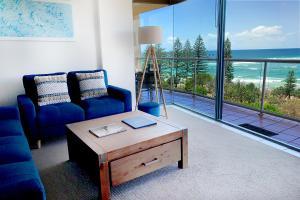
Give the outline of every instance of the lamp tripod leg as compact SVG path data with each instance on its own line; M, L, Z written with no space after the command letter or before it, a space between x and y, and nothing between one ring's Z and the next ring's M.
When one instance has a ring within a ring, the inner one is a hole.
M160 72L157 60L155 49L154 48L153 55L154 53L155 66L158 78L160 90L161 97L163 102L163 105L165 113L165 117L168 118L167 110L166 107L166 103L164 95L163 90L161 79Z
M151 53L153 64L153 68L155 83L155 90L156 98L156 102L159 103L158 87L157 74L158 76L157 71L156 61L157 62L155 55L155 50L153 46L151 46Z
M136 101L136 105L135 110L139 109L138 108L138 106L141 96L142 88L145 76L146 70L147 68L150 55L150 48L148 48L147 52L147 56L145 61L142 77L141 82L140 82L138 95Z

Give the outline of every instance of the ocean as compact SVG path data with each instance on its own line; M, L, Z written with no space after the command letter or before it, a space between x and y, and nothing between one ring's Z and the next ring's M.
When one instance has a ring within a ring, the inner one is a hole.
M269 49L247 50L233 50L232 53L234 59L283 59L300 60L300 48L294 48L292 49ZM294 70L297 82L297 87L300 88L300 62L295 64L283 63L268 63L267 70L267 77L266 81L267 85L267 89L272 89L284 85L284 81L286 78L290 70ZM238 81L246 83L253 83L258 86L262 86L263 70L263 63L236 62L233 63L234 69L234 82ZM211 75L215 75L216 64L215 63L208 63L208 70ZM216 51L208 51L209 57L215 58Z

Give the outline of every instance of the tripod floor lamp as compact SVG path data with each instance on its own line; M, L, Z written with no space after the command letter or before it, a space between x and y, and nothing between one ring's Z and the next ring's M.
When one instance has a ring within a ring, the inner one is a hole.
M156 99L157 104L159 105L159 92L163 102L163 106L166 118L168 117L167 114L166 104L163 92L162 82L161 80L160 71L157 60L155 48L155 44L157 44L161 43L162 39L162 30L160 27L154 26L145 26L139 28L139 43L142 44L146 44L150 45L148 49L147 50L142 77L139 86L138 94L137 99L136 110L138 107L141 96L142 88L149 61L152 59L152 63L154 76L154 80Z

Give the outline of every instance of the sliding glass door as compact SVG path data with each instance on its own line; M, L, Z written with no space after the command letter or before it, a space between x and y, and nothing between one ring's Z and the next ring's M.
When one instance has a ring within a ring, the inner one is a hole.
M300 77L300 0L259 1L253 0L242 1L234 0L227 0L226 32L225 51L224 96L225 101L223 105L223 120L236 126L242 127L261 135L262 136L289 145L300 148Z

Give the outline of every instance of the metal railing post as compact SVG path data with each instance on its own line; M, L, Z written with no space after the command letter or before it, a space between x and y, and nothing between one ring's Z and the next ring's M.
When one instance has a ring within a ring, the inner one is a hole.
M197 60L195 60L193 71L193 80L194 78L193 83L193 98L195 99L196 92L196 88L197 82L196 83L197 75Z
M173 92L174 84L173 69L174 65L174 58L172 59L172 63L171 65L171 60L169 60L169 65L171 68L171 81L170 85L171 97L172 104L174 104L174 96Z
M266 80L267 66L267 62L264 62L263 75L263 80L262 87L261 96L260 107L260 111L259 115L262 116L263 116L264 110L264 104L265 94Z

